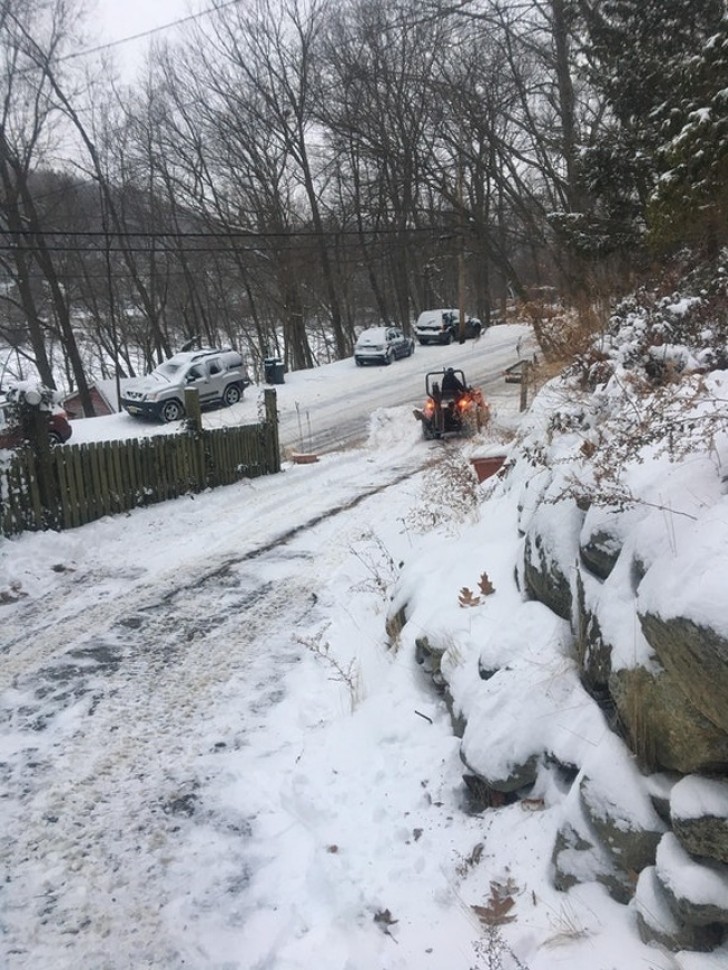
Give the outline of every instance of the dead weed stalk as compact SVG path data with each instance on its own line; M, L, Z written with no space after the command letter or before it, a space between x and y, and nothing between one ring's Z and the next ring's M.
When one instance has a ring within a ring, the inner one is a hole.
M330 671L330 680L344 685L347 689L349 696L351 713L355 710L361 700L361 676L357 661L351 660L345 667L330 653L331 647L329 641L323 639L324 629L311 636L294 635L294 640L304 647L321 661Z

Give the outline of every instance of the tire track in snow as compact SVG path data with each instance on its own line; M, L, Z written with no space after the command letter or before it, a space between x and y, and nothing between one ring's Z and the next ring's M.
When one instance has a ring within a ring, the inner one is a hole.
M198 893L203 902L222 881L231 900L244 889L249 867L246 842L256 820L205 806L205 788L211 777L200 766L211 757L208 738L223 726L220 745L245 746L251 733L262 729L269 708L285 697L285 675L300 659L300 646L291 642L290 630L315 618L316 578L326 576L333 551L314 562L298 538L420 469L392 469L386 480L361 489L274 537L213 566L197 561L174 589L150 590L139 604L133 589L115 611L104 604L89 617L72 617L46 636L54 651L38 665L17 673L13 689L2 698L0 714L10 736L25 740L0 767L5 795L0 843L12 881L0 889L3 946L16 967L29 970L26 955L57 970L127 967L95 947L111 930L123 953L138 953L139 965L176 969L182 961L174 939L160 932L160 910L172 903L168 873L180 865L179 848L201 828L220 869ZM139 879L154 881L160 908L149 911L128 873L130 846ZM220 708L234 701L234 707L221 722ZM29 939L23 934L29 923L35 930Z
M288 575L284 582L256 581L249 571L241 570L236 578L246 591L239 597L231 581L228 591L229 612L220 619L220 592L213 576L197 586L194 598L186 590L128 624L115 624L105 635L86 644L86 663L74 667L71 679L63 667L48 668L16 687L25 701L10 715L12 731L26 733L31 747L4 772L5 809L9 808L1 847L13 882L4 886L4 944L23 967L23 952L53 954L53 968L93 966L75 956L87 928L97 937L114 909L114 923L130 927L129 953L139 948L140 965L177 967L176 949L170 940L159 940L159 911L149 912L125 874L130 838L142 875L158 883L160 905L166 901L165 862L174 859L179 829L189 828L207 778L199 776L198 759L209 752L200 746L220 716L216 709L234 681L237 706L230 718L233 744L245 744L245 735L260 728L267 707L283 698L281 672L298 661L298 649L288 644L269 654L266 643L280 638L312 607L309 561L298 560L303 576ZM13 915L23 916L18 927L25 926L29 908L37 938L28 940L15 930ZM245 819L223 819L213 823L244 832L251 823ZM94 664L95 653L113 661Z
M278 495L271 508L263 511L256 524L259 540L244 552L220 558L203 555L156 580L152 589L146 589L143 575L117 601L104 600L90 607L86 603L79 611L59 618L53 614L49 620L49 603L45 599L27 604L21 601L4 625L4 644L0 650L3 677L10 684L17 675L30 668L40 666L57 653L60 644L73 642L91 634L101 626L108 626L130 612L137 613L156 609L160 602L166 602L175 597L180 590L193 590L207 578L221 575L233 564L256 558L289 542L294 537L326 520L354 507L366 499L416 474L427 461L425 457L414 465L393 467L385 480L364 489L355 485L345 497L311 515L307 514L300 523L280 533L270 521L280 517ZM93 585L95 577L93 573L78 577L71 577L65 595L71 596L73 583L82 582ZM301 506L301 514L310 513L311 499L305 494ZM291 482L295 489L299 483ZM183 569L187 576L180 575Z

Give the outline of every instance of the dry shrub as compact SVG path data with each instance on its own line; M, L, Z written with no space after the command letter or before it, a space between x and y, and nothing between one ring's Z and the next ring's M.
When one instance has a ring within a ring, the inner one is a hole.
M359 667L356 660L351 660L345 667L338 659L331 655L331 644L324 638L325 628L310 636L295 634L293 639L305 648L322 662L329 671L329 679L333 681L344 685L348 692L351 711L355 710L362 698L361 677Z
M600 363L595 338L604 332L609 318L609 307L602 301L579 298L570 307L533 299L520 305L521 319L526 318L531 322L540 352L531 365L529 375L530 392L534 394L549 381L561 374L566 367L575 364L586 375L591 376Z
M582 924L571 904L567 902L568 904L562 905L558 913L553 912L547 917L554 931L555 932L543 942L543 947L551 949L572 944L576 941L588 938L592 933Z
M453 526L475 517L479 504L479 483L473 466L458 448L446 447L430 464L425 475L423 491L419 503L404 516L404 525L415 532L425 533L439 526Z
M586 352L591 346L595 336L604 331L605 321L602 310L584 300L569 307L537 304L532 301L523 306L524 314L531 322L543 359L558 370L573 359L575 355Z

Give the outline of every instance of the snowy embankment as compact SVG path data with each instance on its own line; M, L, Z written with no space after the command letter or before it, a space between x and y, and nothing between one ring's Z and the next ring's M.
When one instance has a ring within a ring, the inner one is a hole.
M124 970L143 967L158 970L414 970L633 968L714 970L725 965L726 953L669 955L640 942L633 908L617 903L594 881L557 892L551 862L555 836L574 801L573 779L543 770L527 797L487 810L474 805L448 705L417 660L419 640L438 645L455 712L468 718L463 750L471 767L502 775L531 752L548 748L616 791L625 810L638 814L644 807L630 767L595 703L580 689L566 621L519 592L515 576L524 551L518 528L527 473L523 464L508 484L477 486L468 474L467 454L494 449L491 436L448 449L424 441L408 407L376 411L367 447L324 457L317 465L286 466L283 474L98 522L65 534L26 535L4 544L0 566L3 636L0 837L7 876L0 890L0 953L9 970ZM517 390L495 403L496 420L514 427ZM684 786L680 806L686 818L694 809L694 790ZM399 631L390 618L407 603L406 623Z
M418 563L404 567L395 604L407 621L403 633L444 691L462 738L461 751L471 800L491 820L514 807L543 811L555 825L535 859L569 905L601 897L625 907L621 931L614 927L597 965L722 968L728 961L728 718L724 709L728 671L728 615L722 590L728 571L724 472L728 451L728 422L724 405L728 381L714 348L690 350L685 301L663 300L651 319L644 307L615 318L615 329L540 393L513 446L506 477L492 486L467 540L480 532L479 565L446 555L445 568L462 583L457 605L433 600L443 575ZM504 912L517 918L499 933L511 956L501 965L580 966L595 959L600 934L591 918L576 920L565 952L545 956L537 915L517 906L515 887L534 885L524 868L504 900L500 881L485 912L475 910L491 930ZM679 322L686 346L667 342L674 320ZM512 558L498 556L499 537L504 527ZM720 344L715 333L704 330L705 308L695 334ZM525 923L542 942L534 948L524 944ZM652 945L639 956L638 937Z

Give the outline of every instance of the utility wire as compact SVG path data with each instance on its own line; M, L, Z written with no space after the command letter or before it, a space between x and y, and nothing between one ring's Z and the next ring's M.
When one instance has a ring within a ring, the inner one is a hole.
M0 236L21 237L25 238L36 236L48 237L59 236L86 238L99 238L113 240L130 238L157 239L183 239L187 238L200 239L229 239L242 238L254 240L263 240L273 238L303 238L322 235L320 231L313 229L293 229L285 231L264 231L242 230L206 231L161 230L155 231L97 230L54 230L36 229L18 230L0 229ZM332 229L323 231L323 235L331 237L373 235L396 235L422 233L454 233L454 227L430 226L421 227L386 227L366 229Z
M319 237L321 233L313 229L306 229L272 232L242 230L236 231L190 231L168 230L151 231L29 230L0 229L0 237L19 238L27 241L20 245L14 242L0 243L0 250L19 251L35 251L38 247L31 244L33 237L51 238L61 236L70 240L68 244L53 243L44 247L49 251L90 251L88 246L82 246L74 240L103 240L115 245L99 247L113 252L134 251L148 251L149 247L128 247L121 245L123 240L162 240L169 241L200 240L240 240L255 244L246 248L256 248L270 240L303 240ZM441 239L455 237L458 233L454 226L436 226L416 227L386 227L367 229L333 229L323 232L327 238L348 240L366 238L370 241L379 237L395 237L423 235L437 236ZM185 251L215 251L208 247L194 249L185 247Z
M242 0L226 0L228 1L200 12L183 17L163 25L113 41L104 43L88 49L67 54L57 58L56 63L84 57L134 41L142 39L188 22L193 21L231 6L239 4Z

